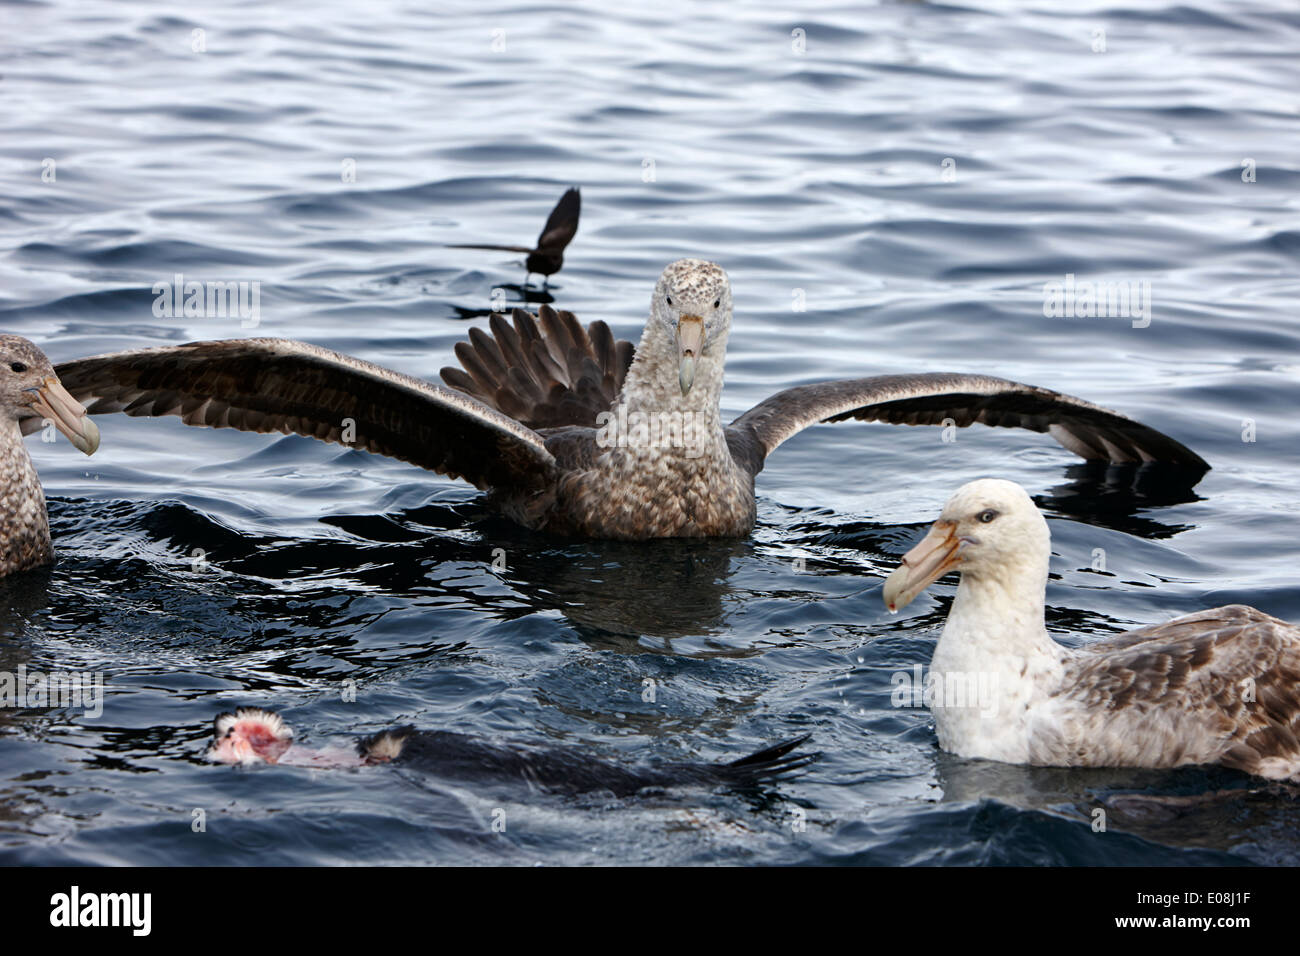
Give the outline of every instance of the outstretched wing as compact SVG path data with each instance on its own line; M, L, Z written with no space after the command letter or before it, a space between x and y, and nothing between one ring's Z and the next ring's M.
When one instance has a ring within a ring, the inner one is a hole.
M632 342L616 340L605 322L593 321L585 332L571 312L554 310L543 304L536 319L522 308L513 310L513 328L501 314L493 313L490 320L491 336L477 328L470 328L470 341L456 344L455 353L464 370L444 367L440 375L449 386L475 398L531 428L595 425L598 413L609 409L621 390L635 350Z
M527 254L535 251L527 247L507 245L483 244L448 244L447 248L459 248L502 251L507 251Z
M1055 391L989 376L953 373L928 373L911 375L887 375L798 386L778 393L741 415L728 426L728 441L735 456L757 474L768 455L793 434L812 424L850 419L912 425L952 423L961 428L976 422L992 426L1024 428L1048 433L1066 448L1084 458L1119 463L1163 462L1205 473L1210 465L1181 443L1149 427L1106 408Z
M189 425L302 435L403 460L452 477L463 477L482 489L497 487L525 490L542 487L552 478L555 462L537 433L469 396L300 341L264 338L203 342L101 355L60 364L55 370L64 386L94 414L121 412L134 416L176 415ZM25 431L34 431L40 423L34 419L22 423Z
M559 256L577 233L580 211L580 194L578 188L571 188L566 191L552 211L538 239L537 252Z

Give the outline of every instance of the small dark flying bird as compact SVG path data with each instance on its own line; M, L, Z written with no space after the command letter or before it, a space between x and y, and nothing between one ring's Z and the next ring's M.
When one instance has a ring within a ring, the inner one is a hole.
M549 281L549 277L562 269L564 250L574 237L577 231L580 212L580 190L575 187L566 191L552 211L539 237L535 248L507 245L477 244L452 244L450 248L467 248L517 252L527 254L525 285L533 272L545 276L544 288Z

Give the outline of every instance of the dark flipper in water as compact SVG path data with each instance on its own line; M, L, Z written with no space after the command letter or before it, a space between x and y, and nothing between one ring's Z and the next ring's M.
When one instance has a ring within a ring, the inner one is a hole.
M671 763L659 765L621 766L573 748L535 750L491 744L457 733L420 731L405 727L364 738L357 747L366 763L397 762L447 778L470 782L522 780L535 789L571 794L605 790L623 798L649 788L669 788L685 786L723 786L745 789L788 778L818 759L821 754L797 754L793 752L810 738L810 734L782 742L730 763Z

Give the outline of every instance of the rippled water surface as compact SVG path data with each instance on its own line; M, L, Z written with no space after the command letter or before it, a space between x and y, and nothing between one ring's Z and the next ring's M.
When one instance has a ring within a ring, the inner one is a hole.
M446 248L451 242L530 242L563 187L583 187L583 224L549 292L559 304L635 339L658 271L677 256L707 256L729 270L737 302L723 411L737 414L781 386L818 379L930 368L986 372L1053 387L1124 411L1187 442L1215 466L1190 496L1078 477L1074 459L1044 436L974 427L945 444L939 431L852 423L809 429L781 448L759 478L759 527L744 541L602 545L532 535L488 514L472 488L401 464L303 439L188 428L176 421L104 417L98 455L30 441L49 496L58 566L0 582L0 668L103 672L108 688L102 717L49 707L0 710L0 861L11 863L1297 863L1296 794L1224 771L1067 771L999 766L940 753L927 711L890 706L891 674L928 661L953 589L938 586L896 618L883 611L879 583L959 482L991 473L1024 483L1049 514L1054 543L1048 624L1072 642L1234 601L1300 621L1296 566L1300 131L1300 14L1290 2L1057 4L988 2L707 6L669 0L648 9L602 5L11 3L0 9L0 329L32 337L58 361L110 350L257 334L302 339L431 378L472 325L485 326L494 288L519 300L520 256ZM201 761L213 715L238 703L276 707L311 744L404 722L538 745L580 746L615 760L734 758L771 740L809 732L825 757L804 777L759 794L690 791L637 800L516 793L506 800L410 771L231 770ZM188 279L261 282L260 323L154 316L152 288L179 273ZM1066 277L1151 283L1152 320L1043 317L1043 285ZM1108 833L1091 829L1094 807L1109 807Z

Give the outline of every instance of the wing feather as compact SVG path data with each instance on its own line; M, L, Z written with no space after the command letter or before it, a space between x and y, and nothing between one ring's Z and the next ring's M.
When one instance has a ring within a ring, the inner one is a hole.
M490 321L491 335L477 328L471 330L469 343L457 343L455 353L463 368L444 368L441 373L444 382L533 428L593 427L598 414L609 409L619 394L635 352L632 343L615 339L605 322L594 321L584 330L573 313L542 306L537 317L519 308L513 311L513 329L502 317L494 315Z
M580 194L578 188L571 188L566 191L553 209L538 239L537 251L551 255L560 255L577 233L580 211Z
M540 489L553 480L556 462L537 433L471 396L309 344L283 339L244 339L206 342L109 354L63 363L55 369L64 386L94 414L120 412L135 416L178 415L186 424L261 432L295 433L392 457L453 477L463 477L480 488ZM24 422L24 430L35 430L39 422ZM345 431L356 432L352 441L344 442Z
M812 424L850 419L912 425L955 425L962 428L977 423L998 427L1018 427L1049 434L1069 450L1085 458L1120 463L1162 462L1205 473L1210 466L1184 445L1150 427L1111 410L1059 392L990 376L941 372L906 375L889 375L816 383L783 390L741 415L727 429L732 451L754 471L760 470L766 456L791 436Z
M1300 774L1300 629L1249 606L1232 605L1208 610L1130 632L1092 644L1072 656L1060 696L1104 717L1103 734L1110 725L1117 746L1148 747L1163 758L1161 765L1174 765L1184 758L1191 762L1218 762L1267 777L1282 778Z

